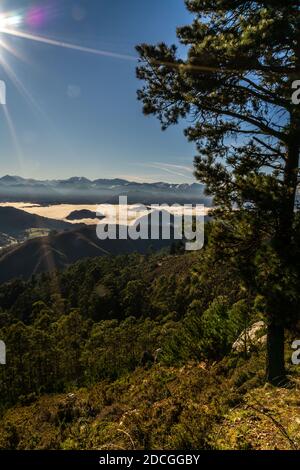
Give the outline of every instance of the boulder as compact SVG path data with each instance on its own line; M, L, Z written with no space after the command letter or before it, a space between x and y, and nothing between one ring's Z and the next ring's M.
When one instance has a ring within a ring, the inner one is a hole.
M265 333L266 329L266 324L262 321L260 321L255 323L241 333L238 338L234 343L232 347L232 351L240 353L245 351L245 341L246 343L246 349L248 353L254 348L261 347L265 345L267 340L267 337Z

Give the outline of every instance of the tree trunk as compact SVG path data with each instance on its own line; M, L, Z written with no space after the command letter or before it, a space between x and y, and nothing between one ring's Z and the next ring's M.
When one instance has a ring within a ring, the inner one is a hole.
M290 131L289 140L287 143L287 152L285 162L284 181L285 194L283 198L279 223L279 229L277 235L277 243L278 253L281 259L285 263L290 264L294 262L292 250L291 249L296 197L298 181L300 144L300 106L294 106L290 111ZM274 385L285 385L287 381L284 360L284 323L283 315L289 316L289 309L287 304L285 312L276 312L268 325L267 340L267 380ZM300 61L300 30L298 29L297 39L295 49L295 74L290 76L290 89L292 86L292 81L299 79Z
M288 147L284 178L285 194L282 202L278 233L276 237L276 246L279 257L285 266L293 263L293 254L291 248L296 194L297 186L299 162L299 135L296 139L291 141ZM267 336L267 362L266 373L267 381L277 386L282 386L287 383L284 356L284 324L285 322L284 315L288 317L289 313L288 305L286 305L286 311L273 312L269 322ZM298 128L299 124L298 119L296 127L294 115L291 119L292 129Z
M267 368L266 375L267 381L276 386L283 386L287 383L286 374L284 360L284 327L276 324L272 321L268 324L267 339Z

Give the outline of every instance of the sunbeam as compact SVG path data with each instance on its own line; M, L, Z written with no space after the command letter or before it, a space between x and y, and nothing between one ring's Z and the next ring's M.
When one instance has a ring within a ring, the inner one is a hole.
M4 61L1 62L4 69L12 82L15 86L18 91L24 98L31 107L40 115L44 118L48 120L48 116L38 104L30 93L19 79L16 74L12 68L7 62L7 61L2 60Z
M97 55L107 57L118 59L134 61L138 59L134 56L107 51L78 45L49 38L43 36L37 35L14 29L2 27L0 22L0 32L9 35L25 39L30 40L49 45L73 50Z
M8 52L13 55L18 59L28 64L29 64L29 61L18 51L10 45L5 42L4 40L0 39L0 48L7 51ZM0 62L2 62L3 61L2 54L1 54L0 58ZM1 33L1 29L0 31Z
M18 160L19 166L22 171L24 170L23 157L22 151L18 141L16 130L14 126L12 118L6 105L4 105L0 107L4 110L3 111L8 127L11 134L12 140L15 147L16 153Z

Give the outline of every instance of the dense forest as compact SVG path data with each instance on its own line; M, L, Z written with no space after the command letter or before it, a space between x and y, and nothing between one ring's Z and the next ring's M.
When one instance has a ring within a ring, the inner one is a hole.
M17 279L0 287L0 335L7 345L7 365L0 368L1 414L2 431L0 437L0 445L4 448L61 448L68 447L93 448L97 445L113 445L109 429L82 441L78 427L82 420L93 431L91 421L105 427L116 426L121 415L131 410L129 403L138 401L138 405L147 408L147 403L172 397L175 403L162 405L162 417L151 418L151 425L147 432L149 443L145 443L143 434L133 439L138 449L148 445L175 447L179 445L212 448L223 446L216 438L213 429L230 409L243 404L244 394L263 385L265 378L264 363L265 343L254 342L234 351L233 344L245 329L254 323L264 319L262 296L248 293L240 263L231 253L221 256L214 239L222 229L219 223L209 222L206 228L207 239L205 250L188 254L179 246L172 248L171 253L164 252L146 255L137 254L89 259L79 262L63 272L39 275L26 282ZM298 330L294 329L287 337L287 363L291 384L296 378L297 367L291 364L291 344ZM163 427L159 431L164 414L169 415L169 425L173 430L173 440L164 445L169 431ZM139 389L145 381L153 382L148 392L152 394L148 401ZM178 396L182 393L204 402L197 412L197 404ZM196 434L185 429L189 422L200 419ZM151 356L158 350L159 354L156 360L142 361L146 351ZM181 434L176 430L183 419L184 436L180 445ZM235 443L237 448L247 447L245 438ZM125 438L124 447L132 448ZM188 382L175 385L178 379ZM170 382L175 388L170 393ZM101 417L107 411L109 416Z
M113 379L138 367L142 352L162 349L160 360L168 364L175 364L191 358L198 359L204 358L219 359L231 349L231 345L245 325L244 310L247 299L243 296L233 267L231 279L221 262L207 278L204 255L177 253L174 247L175 254L135 255L89 259L78 263L61 273L46 274L34 277L28 282L17 280L2 285L0 289L1 327L0 333L7 346L7 366L0 369L2 403L13 404L23 396L67 390L71 386L87 385L106 378ZM218 326L214 321L214 317L222 323ZM220 337L218 329L224 330ZM206 336L201 337L202 329Z

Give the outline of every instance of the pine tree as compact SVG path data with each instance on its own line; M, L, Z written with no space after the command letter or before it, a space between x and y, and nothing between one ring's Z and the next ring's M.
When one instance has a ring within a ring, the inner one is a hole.
M177 36L186 53L179 53L175 45L168 46L163 43L156 45L143 44L137 47L140 57L137 77L145 82L143 88L138 91L138 97L143 103L144 113L157 115L164 129L182 119L191 122L185 131L187 138L197 144L198 155L195 159L196 177L206 184L208 192L214 196L215 204L220 207L220 217L236 208L254 215L252 223L259 222L266 216L270 223L270 235L271 265L266 268L266 260L256 263L258 271L256 278L266 269L272 272L277 289L264 289L268 325L267 380L274 384L278 384L285 380L284 350L284 328L294 314L295 304L295 295L283 293L280 277L285 275L293 277L298 276L293 272L295 205L299 168L300 130L300 107L292 103L293 82L300 79L300 0L186 0L186 6L193 15L193 24L177 28ZM270 276L264 287L270 284Z

